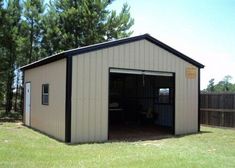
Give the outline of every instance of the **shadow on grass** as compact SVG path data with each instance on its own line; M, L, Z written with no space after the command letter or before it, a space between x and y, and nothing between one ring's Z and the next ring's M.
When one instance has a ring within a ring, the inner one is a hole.
M124 138L114 139L110 139L106 141L96 142L91 142L73 143L67 143L53 136L49 135L46 133L42 131L31 127L26 125L20 121L19 120L15 120L16 123L19 123L23 126L32 130L43 135L44 136L52 140L54 140L60 143L64 143L65 145L72 146L90 144L101 144L118 143L133 142L137 142L152 141L166 139L181 138L192 135L205 134L214 133L211 131L201 131L197 133L193 133L180 135L164 134L165 135L147 136L149 137L143 136L144 137L139 136L138 138L132 137ZM4 125L4 122L3 123Z
M199 131L201 132L193 133L183 134L179 135L175 135L174 138L182 138L186 136L196 135L200 134L204 134L213 133L212 131Z
M1 109L0 116L0 122L17 122L22 121L22 116L20 112L12 112L6 113L2 110Z
M110 139L106 141L94 142L88 142L72 143L68 143L58 139L52 136L47 134L47 133L41 131L25 125L27 127L37 132L42 134L47 137L61 143L63 143L68 146L73 146L93 144L102 144L119 143L129 143L138 142L153 141L167 139L181 138L192 135L203 134L214 133L210 131L201 131L197 133L193 133L180 135L174 135L170 134L164 135L159 135L147 137L141 137L135 138L131 137L127 138L114 139Z
M214 132L208 131L201 131L197 133L184 134L182 135L170 135L172 134L166 135L161 135L149 137L134 138L120 139L115 140L115 139L107 141L110 142L131 142L146 141L150 141L159 140L166 139L181 138L192 135L203 134L212 133Z
M205 134L212 133L214 132L208 131L201 131L197 133L184 134L182 135L174 135L170 134L166 135L161 135L148 137L136 138L130 138L132 137L128 138L118 139L113 139L102 142L94 142L84 143L86 142L82 143L76 143L70 144L72 143L67 143L67 145L72 146L87 144L101 144L118 143L126 143L131 142L129 143L136 142L140 142L151 141L167 139L180 138L181 138L192 135Z

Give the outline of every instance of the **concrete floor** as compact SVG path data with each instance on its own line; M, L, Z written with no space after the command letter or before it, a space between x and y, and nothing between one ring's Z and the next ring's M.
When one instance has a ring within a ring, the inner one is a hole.
M172 134L172 133L171 129L163 127L152 125L144 125L146 126L140 125L114 125L109 127L109 140L120 140L129 141L148 140L153 140L165 138L174 136Z

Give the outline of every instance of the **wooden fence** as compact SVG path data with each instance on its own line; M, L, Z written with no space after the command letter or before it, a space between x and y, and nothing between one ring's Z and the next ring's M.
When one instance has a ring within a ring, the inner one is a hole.
M226 127L235 127L235 93L201 93L200 115L201 123L202 124L203 124Z

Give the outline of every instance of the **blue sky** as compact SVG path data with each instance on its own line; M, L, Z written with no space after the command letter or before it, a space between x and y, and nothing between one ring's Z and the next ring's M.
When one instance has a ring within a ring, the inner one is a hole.
M234 78L232 82L235 82L235 0L115 0L110 8L120 11L123 3L127 2L131 8L131 16L135 19L135 23L132 29L134 31L133 35L148 33L156 38L194 59L200 62L206 66L201 72L201 87L205 88L211 78L215 78L216 82L222 79L226 75L230 75Z

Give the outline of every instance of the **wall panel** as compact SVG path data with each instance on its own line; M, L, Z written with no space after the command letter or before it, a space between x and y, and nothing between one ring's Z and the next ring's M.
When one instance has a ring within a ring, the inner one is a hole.
M25 71L25 82L31 82L31 127L41 131L54 137L60 140L64 141L65 135L65 96L66 90L65 92L66 86L66 59L57 61L38 67L31 69ZM49 105L42 105L41 100L42 84L49 84ZM75 93L77 88L74 88ZM77 109L74 106L73 109Z
M73 104L72 109L72 142L82 142L103 141L107 140L108 130L108 93L109 71L110 67L135 69L161 71L174 72L176 77L175 104L175 119L176 117L175 126L175 134L183 134L197 132L198 126L198 79L197 74L195 79L187 79L185 73L186 67L196 67L165 50L157 46L146 40L142 40L122 45L99 50L79 55L73 57L73 85L72 100Z

